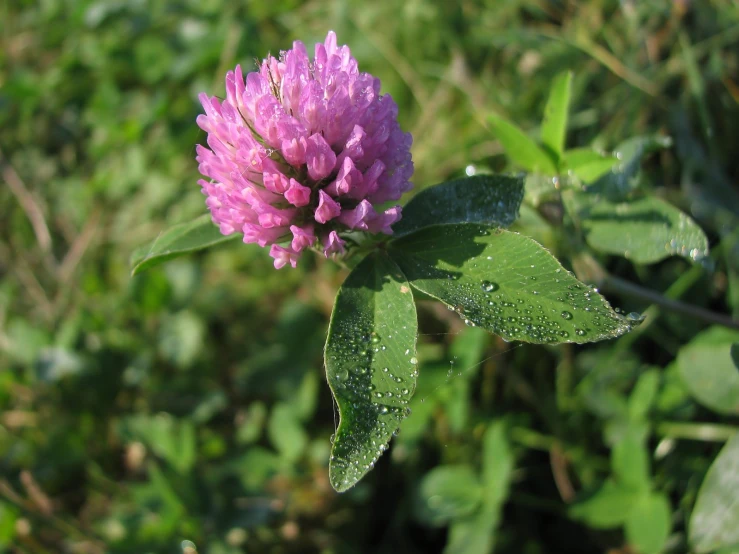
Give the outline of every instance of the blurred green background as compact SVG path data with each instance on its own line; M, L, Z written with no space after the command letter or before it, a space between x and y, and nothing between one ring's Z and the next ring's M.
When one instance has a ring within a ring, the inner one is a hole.
M342 553L387 552L469 554L488 551L513 554L690 552L686 531L699 487L722 445L737 430L739 395L718 408L691 389L691 379L721 390L725 382L711 370L722 364L738 334L622 296L607 295L625 312L651 310L646 324L618 340L585 347L516 345L465 327L454 314L435 304L420 303L420 378L412 413L375 469L357 487L340 496L327 483L328 454L336 417L322 367L322 345L335 292L345 274L330 262L305 256L298 269L275 272L265 250L236 243L166 264L131 279L127 262L133 249L171 225L205 213L193 148L206 137L195 125L198 92L223 95L225 71L303 41L310 46L332 29L399 104L401 126L413 134L417 188L473 172L509 170L504 152L484 123L488 113L500 113L534 134L554 75L568 69L575 73L568 145L610 149L632 135L659 133L673 137L673 146L646 158L641 178L654 192L694 216L710 237L711 262L695 266L680 257L641 267L621 258L598 256L613 274L718 313L739 315L739 164L739 8L732 0L579 1L509 0L448 1L6 0L0 7L0 381L0 553ZM653 491L657 508L644 510L647 532L624 531L624 484ZM517 228L563 256L560 234L536 210L527 207ZM497 468L481 499L479 479L494 464ZM489 507L491 517L474 519Z

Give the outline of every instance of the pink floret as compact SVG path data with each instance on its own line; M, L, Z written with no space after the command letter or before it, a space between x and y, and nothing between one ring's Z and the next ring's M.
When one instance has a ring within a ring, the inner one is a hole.
M402 132L397 121L397 106L389 94L380 95L380 81L371 75L359 72L357 63L347 46L338 46L335 33L329 32L324 42L314 47L314 59L310 59L304 45L298 41L278 58L268 56L257 70L244 76L239 65L226 75L226 96L223 100L203 94L199 97L205 112L197 118L197 125L207 133L206 146L198 145L196 158L200 173L206 178L199 181L213 220L224 234L243 233L245 242L268 246L276 268L295 266L304 249L315 245L321 247L326 256L344 253L345 242L338 233L349 230L392 234L392 225L401 218L401 208L396 206L377 212L378 204L397 200L412 187L411 134Z

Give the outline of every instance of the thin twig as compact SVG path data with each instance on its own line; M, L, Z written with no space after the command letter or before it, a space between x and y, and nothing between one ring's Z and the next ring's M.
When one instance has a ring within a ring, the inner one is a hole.
M705 322L724 326L730 328L739 330L739 322L729 316L678 301L670 299L659 293L606 273L599 284L602 289L615 293L623 294L637 298L677 313L689 316Z
M15 170L3 154L0 148L0 163L2 163L2 176L12 194L15 196L29 220L36 236L39 246L44 253L51 256L52 239L42 210L31 192L29 192L23 181Z

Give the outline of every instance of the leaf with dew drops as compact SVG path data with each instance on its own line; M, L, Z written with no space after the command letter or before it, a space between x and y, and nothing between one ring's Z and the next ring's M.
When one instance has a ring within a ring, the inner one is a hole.
M600 196L587 193L574 193L568 203L570 212L578 218L587 242L593 249L601 252L623 256L636 263L645 264L656 263L670 256L679 255L694 261L700 261L708 255L708 240L700 226L689 216L667 202L654 197L635 198L619 202L612 202Z
M468 325L479 326L508 340L551 344L565 342L583 343L617 337L632 328L630 321L616 313L601 295L575 278L544 248L528 237L507 231L474 224L436 225L391 242L389 252L406 276L413 287L441 301L460 315Z
M325 350L327 379L338 407L340 419L331 450L329 476L332 486L340 493L354 486L371 469L410 410L408 405L416 386L417 368L416 348L417 322L415 306L410 286L397 265L384 252L376 252L364 259L353 271L342 286L336 298L331 318Z
M443 223L479 223L507 227L517 219L524 192L524 180L522 176L497 175L479 175L447 182L424 189L413 197L403 209L403 218L393 226L393 233L395 237L403 236L427 226Z

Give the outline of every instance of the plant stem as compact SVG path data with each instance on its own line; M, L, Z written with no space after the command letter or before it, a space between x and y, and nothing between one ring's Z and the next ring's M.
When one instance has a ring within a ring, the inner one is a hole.
M603 288L612 292L628 295L648 302L672 311L707 322L739 330L739 322L726 315L718 313L671 299L661 294L612 275L606 274L599 285Z
M664 422L657 425L656 429L656 433L665 437L680 439L719 442L724 442L728 440L738 432L739 428L731 425L722 424L702 423Z

